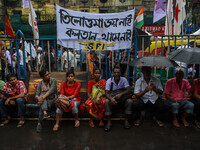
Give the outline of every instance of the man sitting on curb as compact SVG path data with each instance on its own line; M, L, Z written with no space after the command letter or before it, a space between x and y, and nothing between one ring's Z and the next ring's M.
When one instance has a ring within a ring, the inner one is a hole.
M183 108L185 112L182 117L182 121L184 126L188 128L189 124L186 120L186 118L188 115L193 113L194 105L192 102L188 101L186 97L185 96L185 91L190 91L191 87L188 81L184 79L183 80L184 75L184 71L181 67L177 67L175 71L175 77L167 81L166 84L165 88L164 93L167 99L171 106L171 110L173 115L173 122L172 122L175 127L180 127L180 125L177 120L177 116L180 107L184 107Z
M27 90L23 81L17 80L17 78L15 74L8 74L7 77L6 76L8 82L6 82L2 91L3 94L0 94L0 111L2 118L5 118L6 120L0 124L1 127L5 126L6 124L10 123L11 119L11 117L7 112L7 108L6 106L12 105L16 105L17 103L18 111L18 115L20 116L20 120L17 126L18 127L22 127L24 123L24 117L25 103L27 96Z
M135 122L134 123L135 126L140 126L141 122L141 111L144 109L150 109L153 113L153 118L156 123L161 127L165 125L160 120L163 113L170 109L170 106L162 99L161 99L159 95L163 93L163 89L160 80L156 78L151 76L151 67L142 67L142 77L137 80L135 86L134 92L136 96L137 99L133 102L133 110L137 112L137 118Z
M42 128L41 124L42 120L48 118L48 112L47 112L51 107L54 103L55 98L57 93L57 83L55 78L50 77L50 73L45 69L44 69L40 71L39 74L42 79L39 83L37 87L36 94L35 98L37 99L39 106L40 104L39 117L38 122L36 130L37 132L41 132Z
M126 119L125 117L124 127L127 129L131 128L130 127L130 125L128 121L128 116L131 115L132 111L131 109L132 107L132 101L131 97L127 99L126 99L122 102L119 103L120 99L121 99L129 93L130 89L129 83L128 82L126 78L122 77L121 76L121 72L119 67L115 67L113 70L114 74L113 73L113 78L109 78L106 83L106 96L107 98L105 102L105 116L106 116L108 121L106 126L105 127L105 131L110 131L111 127L111 119L110 117L112 113L111 109L112 107L112 105L117 105L122 104L119 106L123 105L125 107L125 111ZM113 92L116 90L121 89L124 88L125 90L118 94L117 94L113 97L110 96L110 92L113 91Z

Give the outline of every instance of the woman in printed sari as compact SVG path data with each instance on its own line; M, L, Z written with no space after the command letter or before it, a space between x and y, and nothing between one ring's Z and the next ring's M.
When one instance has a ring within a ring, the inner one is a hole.
M104 126L103 120L102 120L104 113L105 109L104 105L106 98L104 97L105 93L106 80L104 79L100 80L101 72L101 70L99 69L95 69L93 73L93 80L90 80L88 83L88 91L87 89L89 99L85 102L86 108L88 111L90 115L90 119L89 124L90 127L94 127L95 126L93 121L94 119L94 117L98 119L100 119L99 127L100 125L100 127Z
M58 103L58 102L63 104L65 105L64 109L63 107L57 107L56 113L56 123L54 126L53 131L58 131L59 127L59 123L62 117L63 110L64 112L68 112L71 110L74 115L75 119L75 123L74 127L79 127L80 125L79 119L78 116L79 109L77 108L80 106L81 102L80 92L81 86L80 82L74 80L75 76L74 72L70 70L70 71L67 72L66 76L67 80L63 82L62 83L60 89L60 96L56 101L56 107Z

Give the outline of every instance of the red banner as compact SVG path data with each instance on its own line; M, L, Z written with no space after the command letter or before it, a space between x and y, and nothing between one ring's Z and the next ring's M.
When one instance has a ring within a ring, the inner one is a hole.
M142 26L141 29L143 31L145 31L153 35L164 35L165 27L166 26Z

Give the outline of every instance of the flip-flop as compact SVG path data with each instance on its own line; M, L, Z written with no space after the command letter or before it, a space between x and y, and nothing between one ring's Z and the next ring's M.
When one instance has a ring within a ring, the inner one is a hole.
M158 120L155 120L155 121L159 127L163 127L164 125L164 123Z
M104 125L103 121L100 121L99 126L100 127L104 127Z
M141 121L140 120L137 120L134 122L134 126L139 127L141 125Z
M25 123L24 119L21 119L18 124L17 127L17 128L21 128L24 124ZM22 121L22 122L21 123L21 121Z
M10 123L11 119L7 119L1 123L0 126L0 127L4 127L5 125Z
M89 125L90 127L94 127L95 126L93 122L94 121L89 121Z
M76 119L74 127L76 128L80 126L80 122L81 121L77 120Z

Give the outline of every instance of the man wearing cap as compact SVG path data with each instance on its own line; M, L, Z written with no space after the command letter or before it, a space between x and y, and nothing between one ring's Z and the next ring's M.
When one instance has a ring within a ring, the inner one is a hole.
M183 68L179 67L180 68L176 68L175 73L175 77L171 79L169 79L166 83L165 90L164 88L164 93L168 102L170 103L171 107L171 111L173 116L173 120L172 122L175 127L180 127L180 125L177 119L177 115L179 111L180 106L181 107L184 109L184 113L182 117L182 122L185 127L188 127L189 125L189 124L186 120L186 118L188 115L193 113L194 105L192 102L188 101L188 100L185 95L186 90L187 91L189 92L191 89L191 87L188 81L184 79L183 80L184 75L184 71Z

